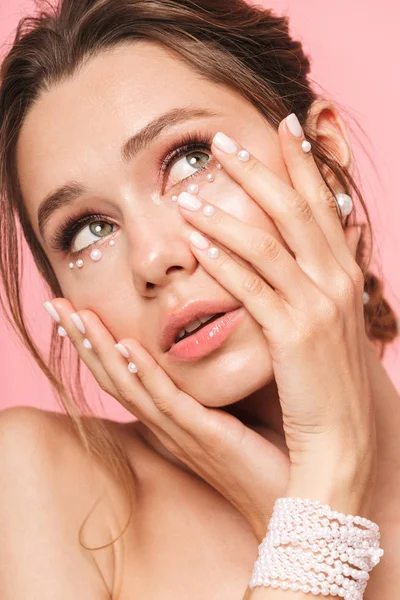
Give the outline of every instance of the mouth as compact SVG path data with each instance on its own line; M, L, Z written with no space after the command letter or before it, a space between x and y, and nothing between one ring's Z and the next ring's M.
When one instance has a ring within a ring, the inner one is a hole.
M244 319L246 312L245 308L242 306L234 310L222 313L218 313L204 323L197 325L193 322L193 331L186 332L182 335L182 329L179 339L175 338L175 341L168 352L168 358L179 361L193 361L204 357L222 347L235 330Z
M218 313L206 321L201 323L201 324L191 331L189 332L185 330L183 331L184 328L180 331L176 337L173 345L174 345L185 339L194 335L199 331L208 325L226 314L226 312L221 312L223 313Z

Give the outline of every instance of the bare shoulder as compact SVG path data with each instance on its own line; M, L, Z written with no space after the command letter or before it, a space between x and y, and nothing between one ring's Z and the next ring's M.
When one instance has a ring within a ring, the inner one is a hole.
M99 550L91 551L83 547L96 548L107 545L113 538L114 523L109 508L110 494L114 503L123 502L117 490L113 493L111 480L101 466L93 463L81 443L68 416L30 407L16 407L0 411L0 524L0 539L7 543L0 543L0 584L4 600L26 598L59 598L82 597L101 600L111 598L114 573L114 544ZM118 423L108 422L114 434L118 432ZM105 490L107 494L107 501L102 501Z

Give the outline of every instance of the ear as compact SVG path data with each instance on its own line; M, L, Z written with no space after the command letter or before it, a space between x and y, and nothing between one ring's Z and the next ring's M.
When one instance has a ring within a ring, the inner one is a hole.
M328 150L336 159L340 165L347 168L351 175L353 171L353 159L350 139L348 131L344 122L336 106L327 100L318 99L313 102L310 108L306 124L306 130L312 137L325 146ZM333 187L338 183L333 180L333 175L328 168L322 172L328 179L329 184Z

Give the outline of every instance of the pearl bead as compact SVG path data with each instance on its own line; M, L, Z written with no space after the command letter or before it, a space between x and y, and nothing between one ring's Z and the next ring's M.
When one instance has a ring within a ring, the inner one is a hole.
M209 183L210 181L210 183L214 181L214 179L215 179L213 174L209 173L211 174L207 174L206 178Z
M69 263L69 268L73 269L74 268L74 264L72 263L73 262Z
M96 262L100 260L102 257L102 252L98 249L93 249L90 254L91 259Z
M188 193L192 194L196 194L199 192L199 188L198 184L194 183L188 185L187 190Z
M78 259L76 262L76 266L79 268L82 268L84 263L83 264L83 260L82 259Z
M239 159L240 160L245 162L249 160L250 156L250 155L248 151L243 149L244 150L239 151L237 155Z
M217 165L217 169L221 170L222 168L222 164L218 163Z
M337 202L339 206L340 210L342 216L346 217L347 216L352 212L353 208L353 202L352 198L348 195L343 193L337 193L336 196Z
M305 153L306 153L310 152L311 148L311 145L309 141L305 140L302 143L302 148Z
M178 198L178 196L177 195L173 195L172 197L172 201L176 202Z
M109 245L110 246L114 246L115 244L115 240L110 240Z

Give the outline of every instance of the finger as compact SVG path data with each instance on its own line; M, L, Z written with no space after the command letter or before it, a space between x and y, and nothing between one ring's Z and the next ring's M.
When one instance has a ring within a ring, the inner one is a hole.
M193 195L183 191L178 197L178 204L181 214L196 228L200 229L209 238L216 240L252 265L261 276L288 302L300 308L306 308L305 304L310 302L310 292L314 290L314 285L304 272L290 253L279 242L276 237L258 228L241 221L218 207L209 203L203 203L200 197ZM299 295L299 290L303 291Z
M296 116L293 112L281 122L278 129L284 159L294 188L301 196L307 200L316 219L338 261L345 270L351 259L351 254L347 246L340 217L341 213L335 197L328 187L319 170L314 158L311 145L305 137L304 132ZM303 150L306 143L306 149L311 148L307 151Z
M73 307L69 301L63 298L54 298L50 304L55 310L59 320L54 319L62 329L60 334L64 337L68 337L78 353L80 357L92 373L102 390L116 398L119 398L115 387L97 358L87 343L86 332L83 324L79 317L79 314L75 312Z
M282 332L287 331L288 324L286 306L281 298L259 274L238 263L218 244L213 243L199 232L195 231L193 236L189 238L192 250L201 264L217 281L235 297L242 302L248 311L261 326L266 336L275 329L274 334L276 334L278 326Z
M300 266L314 281L324 284L331 281L333 275L337 270L338 263L330 248L326 238L314 216L308 202L295 190L263 165L258 159L222 133L218 132L214 137L211 150L223 167L264 210L268 214L273 218L279 230L289 247L293 251Z

